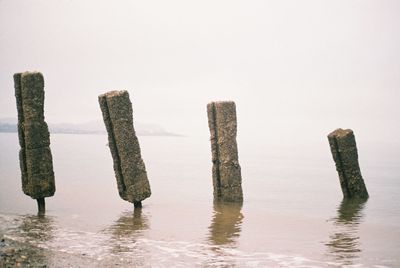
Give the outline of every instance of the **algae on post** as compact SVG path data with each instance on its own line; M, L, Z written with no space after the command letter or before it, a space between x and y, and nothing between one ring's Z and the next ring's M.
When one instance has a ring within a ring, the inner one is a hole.
M358 159L358 153L354 134L352 130L348 129L345 130L341 129L337 129L328 135L328 138L332 155L336 166L342 191L345 198L368 198L368 194L361 172Z
M119 194L122 199L135 204L135 206L140 206L142 200L150 197L151 193L150 186L144 162L142 158L139 143L133 126L132 109L132 105L127 91L111 91L99 96L99 102L108 135L108 144L112 155L114 168Z
M33 198L38 200L39 211L44 210L44 198L53 196L55 192L55 180L54 176L52 156L50 148L50 136L47 124L44 119L44 100L45 96L44 89L44 79L42 74L38 72L26 72L24 73L18 73L14 74L14 83L18 117L18 127L19 143L21 148L19 153L22 184L23 192Z
M230 101L224 101L220 102L212 102L207 105L208 123L209 124L213 166L212 168L212 172L214 191L214 199L222 201L243 201L243 196L241 183L242 181L241 174L241 170L238 159L238 153L236 137L237 131L236 107L234 102Z

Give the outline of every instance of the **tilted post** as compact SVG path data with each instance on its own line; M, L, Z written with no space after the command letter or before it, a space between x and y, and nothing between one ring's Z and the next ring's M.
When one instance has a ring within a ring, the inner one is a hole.
M55 192L55 181L53 167L52 156L50 148L50 136L47 124L44 120L44 100L45 96L44 89L44 79L42 74L38 72L26 72L24 73L18 73L14 74L14 84L18 115L18 131L20 147L21 147L19 155L22 181L22 188L24 193L37 200L39 213L45 213L45 197L53 196Z
M212 161L213 163L212 172L214 192L214 199L222 201L232 201L237 202L243 200L243 196L241 182L241 169L238 160L238 152L236 139L237 131L236 106L234 102L230 101L223 101L221 102L212 102L207 105L208 122L210 131L211 139Z
M329 144L339 177L340 183L344 198L368 198L368 193L363 179L361 173L358 160L358 155L355 138L353 131L349 129L344 130L342 129L337 129L328 135Z
M141 201L151 196L150 185L148 179L145 165L142 159L139 143L133 126L132 109L132 105L127 91L111 91L99 96L99 102L103 117L104 122L108 133L108 144L112 155L119 194L122 199L133 203L135 207L141 207Z

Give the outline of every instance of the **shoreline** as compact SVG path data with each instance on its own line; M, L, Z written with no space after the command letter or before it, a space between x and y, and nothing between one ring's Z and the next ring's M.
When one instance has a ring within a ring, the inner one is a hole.
M91 258L86 256L79 256L72 254L62 252L58 252L48 249L37 247L30 244L20 242L7 238L4 234L0 234L0 267L4 268L13 267L38 267L42 268L53 267L96 267L112 265Z

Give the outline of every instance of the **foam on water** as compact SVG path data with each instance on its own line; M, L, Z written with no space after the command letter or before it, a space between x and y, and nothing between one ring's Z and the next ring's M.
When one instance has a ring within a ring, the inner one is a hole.
M246 252L222 245L211 245L203 243L195 243L184 241L175 241L153 240L133 235L127 236L121 236L113 234L112 230L103 230L99 232L88 232L78 231L66 228L55 228L48 230L49 225L45 223L56 220L51 218L39 218L32 216L23 217L0 214L1 229L6 238L49 250L78 255L83 255L98 260L108 260L111 264L113 260L124 261L134 260L136 264L144 266L159 267L173 266L178 267L187 267L188 263L194 266L209 267L230 267L234 266L241 267L291 267L295 268L306 267L344 267L341 263L314 260L298 255L277 254L272 252ZM365 267L361 263L345 267ZM386 267L381 265L374 267L381 268ZM26 229L20 227L26 225Z

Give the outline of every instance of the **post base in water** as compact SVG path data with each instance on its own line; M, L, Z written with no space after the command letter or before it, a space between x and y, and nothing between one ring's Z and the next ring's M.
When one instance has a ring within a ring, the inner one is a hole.
M134 206L134 208L142 208L142 204L141 201L137 201L139 202L133 202Z
M37 198L39 199L35 199L37 200L38 208L38 214L44 214L45 212L45 198Z

